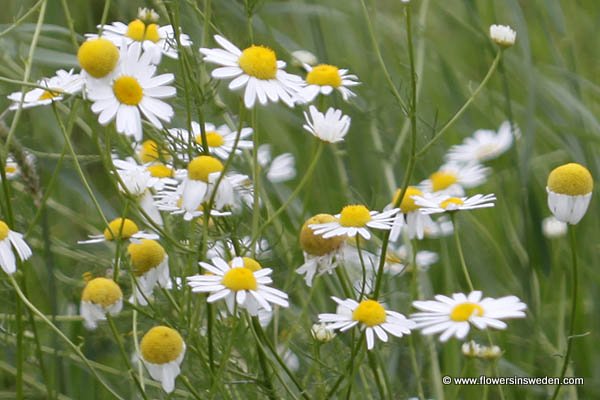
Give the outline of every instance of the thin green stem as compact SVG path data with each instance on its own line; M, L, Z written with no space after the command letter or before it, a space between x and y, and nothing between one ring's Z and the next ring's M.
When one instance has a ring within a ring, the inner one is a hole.
M213 330L214 317L214 313L213 309L212 304L207 302L206 304L207 324L207 330L208 352L209 364L212 375L215 373L214 356Z
M461 243L459 231L456 220L455 216L455 212L450 212L451 220L453 224L454 228L454 236L457 249L462 270L470 291L474 291L474 288L465 260Z
M417 360L415 347L414 342L414 338L412 334L408 338L409 342L410 356L411 364L413 371L415 375L415 379L417 386L417 390L418 396L420 400L425 400L424 392L421 380L421 376L420 371Z

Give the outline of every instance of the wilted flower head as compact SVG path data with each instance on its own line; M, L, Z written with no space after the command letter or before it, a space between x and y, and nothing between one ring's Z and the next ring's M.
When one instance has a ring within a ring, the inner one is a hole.
M581 165L576 163L568 163L556 168L549 173L546 189L548 193L548 206L556 218L560 221L568 223L573 225L578 223L585 215L591 199L593 188L593 179L591 174L588 169Z

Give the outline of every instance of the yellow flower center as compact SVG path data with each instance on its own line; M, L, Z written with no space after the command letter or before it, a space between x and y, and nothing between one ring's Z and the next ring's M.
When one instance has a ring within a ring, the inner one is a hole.
M119 51L113 43L106 39L99 38L84 42L80 47L77 55L80 66L89 74L95 78L100 78L104 77L113 71L119 59Z
M179 357L183 350L184 344L183 339L179 333L175 330L165 326L156 326L151 329L145 334L140 343L140 349L142 357L148 362L154 364L165 364L175 360Z
M10 230L10 229L7 224L3 221L0 220L0 241L2 241L8 237Z
M593 192L593 179L591 174L587 168L577 163L569 163L554 169L549 175L547 185L550 190L555 193L573 196L584 195Z
M5 167L5 171L7 174L11 174L16 172L17 170L17 166L13 164L7 164Z
M275 52L268 47L253 45L244 50L238 59L238 63L241 69L248 75L264 80L274 79L276 77L277 69L277 61Z
M60 90L58 89L53 89L51 90L45 90L42 94L38 99L39 100L50 100L62 94Z
M462 199L455 197L451 197L441 202L440 205L441 208L446 209L450 206L452 205L459 206L464 204L464 202Z
M115 304L123 297L122 291L121 290L117 283L110 279L99 277L100 278L95 278L88 281L82 293L82 300L95 304L100 305L105 308Z
M402 199L402 201L399 207L403 213L416 212L420 207L415 202L412 196L422 196L423 192L415 187L409 186L406 191L406 193ZM402 189L398 189L395 194L393 200L394 205L402 194Z
M363 300L353 312L352 316L353 320L358 321L370 327L382 324L386 321L386 316L385 309L377 301L371 300Z
M222 135L214 131L208 131L210 132L206 132L206 137L208 146L211 147L219 147L223 145L224 143L224 139ZM202 139L201 135L197 135L196 138L196 143L202 145Z
M210 156L198 156L191 161L188 165L188 176L190 179L203 181L208 183L208 178L210 174L223 171L224 167L222 163L214 157Z
M256 278L254 276L253 272L249 268L243 267L239 267L230 269L224 276L221 282L223 285L233 291L248 290L256 290L257 286Z
M342 82L339 72L338 68L334 66L325 64L315 66L307 75L306 78L306 83L322 86L331 86L335 88L341 86Z
M125 218L117 218L110 222L108 226L104 231L104 235L105 239L110 241L115 240L115 238L127 239L129 238L139 231L138 227L132 220Z
M151 41L155 43L160 40L160 36L158 30L158 25L154 24L150 24L146 25L145 23L138 19L136 19L129 24L127 29L126 36L136 41L141 42L147 40Z
M129 245L127 250L131 260L133 271L136 276L140 276L161 264L165 258L165 249L155 240L144 239L137 243L133 243Z
M255 272L261 269L262 269L262 267L260 263L254 259L249 257L243 257L243 262L244 268L248 269L253 272Z
M305 221L300 232L300 245L303 250L310 255L321 256L331 252L339 248L344 240L343 236L337 236L327 239L326 239L319 235L315 235L309 225L314 224L318 224L332 222L336 221L335 217L329 214L318 214Z
M157 163L159 164L154 164L147 167L147 169L153 177L160 178L168 178L173 176L174 174L173 169L161 163Z
M131 76L121 76L114 81L113 86L113 91L118 101L123 104L136 106L142 101L143 95L143 90L137 79Z
M432 184L432 188L434 192L446 189L453 184L457 183L457 178L455 174L449 172L439 171L432 174L430 178Z
M170 155L165 149L159 150L159 146L154 140L148 139L142 143L138 153L140 158L143 163L147 163L156 161L161 158L166 159L170 159Z
M467 302L468 303L457 304L452 310L450 314L450 319L457 322L461 322L468 321L473 315L478 316L483 316L484 312L483 308L479 305L475 303L471 303Z
M363 227L371 220L371 216L369 210L365 206L361 205L348 205L342 209L339 221L341 226L348 227Z

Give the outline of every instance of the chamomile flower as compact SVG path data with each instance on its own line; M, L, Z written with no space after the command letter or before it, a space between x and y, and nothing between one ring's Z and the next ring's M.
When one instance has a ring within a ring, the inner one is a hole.
M508 296L497 299L489 298L482 298L482 291L474 291L469 294L456 293L449 297L442 295L435 295L436 300L422 301L414 301L413 306L422 312L412 314L411 319L416 322L417 328L422 330L423 334L428 335L440 333L440 341L445 342L453 336L462 340L468 335L471 324L481 330L491 327L497 329L505 329L508 325L501 320L505 319L526 317L524 310L528 307L515 296Z
M211 259L215 257L226 258L230 258L236 254L236 247L230 239L225 239L219 240L209 244L209 248L207 251L207 258ZM254 243L254 252L264 257L268 258L271 254L270 245L266 239L262 238ZM237 241L237 247L242 255L251 252L253 243L251 236L245 236Z
M230 90L244 89L244 105L249 109L254 106L257 98L260 104L265 105L270 101L274 102L283 101L288 107L293 107L295 102L300 99L297 94L304 84L302 78L288 73L283 70L286 66L285 62L277 60L275 52L266 46L253 45L245 49L241 50L223 37L215 34L214 38L223 49L215 49L201 48L200 52L205 56L204 61L222 66L212 71L212 77L219 79L233 79L228 86Z
M312 324L311 331L311 335L313 338L315 340L322 343L326 343L334 339L336 336L335 332L329 328L327 324L323 323Z
M577 163L568 163L556 168L549 174L546 188L548 195L548 205L551 211L558 220L572 225L576 224L582 219L586 212L590 203L593 189L593 179L591 174L587 168Z
M98 25L97 28L102 30L102 37L112 42L118 47L129 46L134 43L140 43L146 53L150 54L152 64L157 65L160 63L162 55L175 59L178 58L177 42L174 30L171 25L161 26L146 18L154 19L152 15L154 11L150 9L150 12L140 16L136 19L127 24L120 22L114 22L109 25ZM182 33L179 37L179 41L182 47L189 47L192 43L188 35ZM88 40L97 38L98 34L85 34Z
M414 196L415 202L417 204L421 207L420 212L426 215L430 214L469 210L483 208L494 207L496 198L494 194L478 194L470 197L454 197L447 195Z
M494 159L504 153L512 146L514 137L518 137L520 131L515 127L511 128L511 123L505 120L500 126L497 132L493 130L485 130L483 129L475 131L472 137L466 138L461 144L452 146L445 157L446 161L450 163L478 163Z
M368 241L371 237L370 229L388 230L392 228L394 217L399 211L399 209L393 209L382 212L371 211L363 205L348 205L343 208L340 214L335 215L335 221L313 224L309 225L315 235L319 235L326 239L338 236L343 236L354 237L358 234Z
M134 148L135 153L137 154L142 163L147 164L153 164L165 162L169 161L172 158L165 145L157 143L156 141L151 139L147 139L141 143L135 143Z
M336 221L335 217L329 214L318 214L305 221L300 232L300 245L303 251L305 263L295 271L300 275L304 275L305 282L310 287L315 276L321 275L325 273L331 273L337 265L336 258L340 255L339 251L344 242L343 236L334 236L329 238L325 238L314 233L310 226L316 224L322 224Z
M251 315L256 316L259 310L263 309L269 312L273 310L271 303L283 307L289 307L287 294L277 289L267 286L273 282L270 276L273 271L269 268L261 268L257 262L249 263L241 257L234 258L230 265L221 258L212 258L212 264L201 262L201 266L213 275L196 275L187 278L188 284L194 293L211 293L207 299L209 303L224 299L229 311L233 314L235 302L240 307L246 309ZM256 264L261 269L253 270Z
M0 220L0 267L8 274L14 274L16 271L16 260L14 251L16 251L17 256L21 261L25 261L32 256L32 251L23 239L23 235L20 233L12 231L5 221Z
M114 71L119 61L120 56L119 49L110 41L104 38L97 38L85 42L79 47L77 55L78 61L83 70L82 75L85 79L89 77L99 79L104 78Z
M17 178L20 174L21 171L19 165L15 161L13 157L9 155L6 160L4 167L5 173L7 179L10 180ZM0 181L1 183L2 179L0 176Z
M403 230L406 230L409 239L423 239L426 230L434 223L429 216L420 212L420 205L416 204L414 200L415 196L420 196L424 195L423 191L418 188L410 185L406 190L406 194L402 198L399 208L400 212L395 218L392 229L390 233L390 240L394 242L398 240ZM398 189L395 193L391 204L386 207L386 209L393 207L402 195L402 189Z
M125 218L116 218L110 222L108 226L101 235L89 235L90 240L78 241L78 244L85 244L98 243L106 241L137 239L158 239L158 235L151 233L147 233L139 229L136 223L129 219Z
M122 305L123 294L118 284L110 279L99 277L88 281L82 293L80 308L80 314L84 320L84 324L87 329L96 329L98 321L102 321L106 320L106 314L117 315L122 309Z
M502 47L507 48L513 46L516 40L516 32L510 26L506 25L494 25L496 24L490 26L489 32L490 34L490 38L497 44Z
M388 333L394 336L399 337L409 334L416 324L398 312L386 310L380 303L374 300L362 300L360 303L351 299L342 300L332 296L332 298L338 305L338 309L336 313L327 313L319 314L319 322L327 324L328 329L344 332L358 325L365 333L368 351L374 347L376 334L378 339L384 342L388 341Z
M296 177L295 158L291 153L284 153L272 158L271 153L271 146L268 144L264 144L258 147L257 161L266 174L268 180L274 183L280 183L288 181Z
M41 87L24 92L14 92L6 97L13 102L9 107L10 110L15 110L21 107L24 109L39 106L48 105L55 101L59 101L63 100L64 96L78 93L83 89L84 81L80 74L74 74L72 68L69 72L62 70L58 70L55 76L38 80L37 85Z
M151 329L145 334L140 342L140 354L143 362L151 377L162 384L163 390L167 393L171 393L175 387L175 380L180 373L180 366L185 355L186 347L185 343L181 335L174 329L164 326L156 326Z
M204 128L206 138L210 153L221 159L227 159L233 150L237 135L237 131L233 131L226 125L222 125L218 127L210 123L205 123ZM176 152L182 155L182 159L188 158L186 152L190 143L194 143L199 146L202 146L201 127L197 122L192 121L191 125L192 131L191 135L187 130L179 128L169 129L169 132L174 139ZM240 136L235 153L236 155L241 154L243 149L251 149L254 143L250 140L245 140L253 134L253 128L241 128Z
M461 164L449 163L440 167L439 170L430 175L429 179L425 180L421 183L421 187L424 192L435 193L442 193L457 196L464 196L464 189L474 188L484 183L489 175L490 169L478 164Z
M157 283L160 287L166 287L169 281L169 273L168 256L163 248L157 241L148 239L143 239L140 241L129 244L127 249L131 262L133 273L136 277L135 296L139 304L146 305L148 300L152 298L152 292Z
M98 120L101 125L106 125L115 118L117 132L133 137L137 141L142 140L142 122L140 112L145 116L152 125L159 129L163 127L161 120L169 123L174 114L173 107L161 100L175 96L177 90L172 86L167 86L174 81L174 74L163 74L155 76L156 67L150 64L150 53L143 53L139 43L134 43L128 47L122 46L120 59L115 69L106 79L87 79L87 96L93 103L91 108L94 113L99 114Z
M306 81L307 85L302 89L301 94L307 102L312 102L319 94L328 95L332 93L335 89L341 94L344 101L348 101L352 97L357 96L349 88L360 84L356 75L348 74L348 69L340 69L334 65L322 64L313 67L304 63L304 67L307 71Z
M319 139L326 142L333 143L339 142L343 140L349 129L351 120L350 116L343 115L341 110L329 108L325 114L319 112L316 107L311 105L309 108L310 115L305 112L304 114L306 122L303 126L305 130L306 130Z
M461 350L464 356L470 358L477 358L487 360L491 360L498 359L502 354L502 350L497 345L489 346L481 345L472 340L471 341L463 343Z

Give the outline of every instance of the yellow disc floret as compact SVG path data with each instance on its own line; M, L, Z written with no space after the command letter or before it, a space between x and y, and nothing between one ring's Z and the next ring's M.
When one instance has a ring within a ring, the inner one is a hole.
M156 240L144 239L137 243L132 243L129 245L127 250L131 260L133 271L136 276L140 276L152 269L160 265L165 260L165 250Z
M430 176L433 192L438 191L446 189L457 182L458 180L455 174L448 172L443 171L439 171L434 173Z
M464 204L464 202L462 199L455 197L450 197L440 203L440 208L447 209L452 206L459 206Z
M157 24L150 24L146 26L145 39L146 40L156 43L160 40L159 27Z
M140 343L140 349L143 359L148 362L154 364L165 364L175 360L180 356L184 348L184 344L183 339L179 333L175 330L165 326L156 326L151 329L145 334Z
M104 77L113 71L119 59L119 51L113 43L106 39L99 38L84 42L80 47L77 55L80 66L89 74L95 78L100 78Z
M386 316L385 309L377 301L371 300L363 300L357 307L353 312L352 317L353 320L358 321L370 327L382 324L386 321Z
M593 179L591 174L587 168L577 163L569 163L556 168L549 174L547 186L553 193L575 196L590 194L593 190Z
M262 269L262 267L260 263L254 259L249 257L242 257L243 261L243 266L253 272L255 272L261 269Z
M399 206L400 210L404 213L408 213L417 211L420 207L415 202L412 196L422 196L423 192L415 187L409 186L406 191L406 194L403 196L402 201ZM393 203L396 204L402 193L402 189L398 189L395 194L393 199Z
M115 96L119 102L123 104L136 106L142 101L143 97L143 90L137 79L131 76L121 76L114 81L113 86L113 91Z
M315 66L307 75L306 78L306 83L322 86L331 86L335 88L341 86L342 82L339 72L338 68L334 66L325 64Z
M166 160L171 158L169 154L165 149L159 149L158 144L154 140L148 139L142 143L139 149L138 154L140 158L143 163L148 163L156 161L161 158Z
M210 174L223 171L224 167L220 161L214 157L210 156L198 156L191 161L188 165L188 177L193 180L197 180L201 181L208 182L208 178Z
M300 232L300 244L302 249L308 254L316 256L321 256L331 252L339 248L344 240L343 236L336 236L326 239L319 235L315 235L309 225L327 223L336 221L335 217L329 214L318 214L305 221Z
M117 218L110 222L108 227L104 231L104 236L106 240L115 240L115 238L128 239L140 230L138 227L132 220L125 218Z
M45 90L42 94L38 99L39 100L50 100L61 95L61 91L57 89L52 89L54 90Z
M341 226L348 227L362 227L366 225L371 219L371 215L369 210L365 206L361 205L348 205L343 208L339 220Z
M277 72L277 61L275 52L269 47L253 45L253 46L246 48L239 57L238 62L241 69L248 75L264 80L275 79Z
M242 267L237 268L233 268L226 272L221 282L223 285L233 291L248 290L257 290L257 282L252 271L248 268Z
M112 306L122 299L123 294L117 283L110 279L99 277L100 278L95 278L88 281L84 289L81 297L82 301L90 302L94 304L100 305L105 308Z
M210 132L206 132L206 137L207 143L209 147L219 147L223 145L224 143L224 139L222 135L217 132L213 131L208 131ZM196 142L201 145L202 143L202 139L201 135L197 135L196 138Z
M129 23L126 36L136 41L141 42L147 40L151 41L155 43L159 41L160 37L158 29L158 25L154 24L150 24L146 25L145 23L138 19L137 19Z
M462 322L467 321L473 316L483 316L484 310L481 306L475 303L471 303L467 302L456 305L452 310L450 314L450 319L457 322Z
M174 173L173 169L161 163L159 163L148 166L147 169L153 177L160 178L168 178L173 177Z
M8 237L10 230L10 229L7 224L3 221L0 220L0 241L2 241Z

